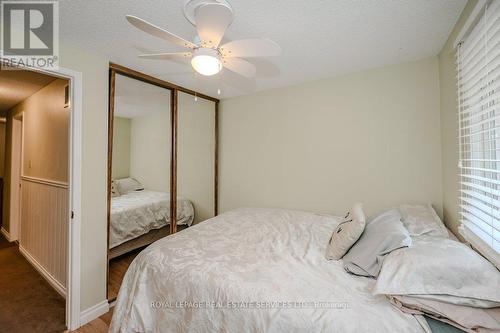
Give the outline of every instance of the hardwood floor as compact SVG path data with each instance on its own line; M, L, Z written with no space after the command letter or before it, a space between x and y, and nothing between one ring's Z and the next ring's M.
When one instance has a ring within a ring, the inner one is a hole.
M19 333L29 332L34 333L62 333L65 329L65 301L26 260L19 251L17 243L10 243L0 235L0 332Z
M126 243L134 242L140 238L146 236L150 234L153 235L152 238L143 238L149 241L143 246L139 248L126 253L110 260L108 270L109 270L108 287L108 292L107 297L110 302L116 299L124 276L129 266L133 260L139 253L153 242L159 238L153 238L159 235L153 233L159 230L152 230L153 234L149 233ZM177 232L185 229L189 226L183 225L177 226ZM161 228L162 232L168 230L168 228ZM141 243L134 243L134 246L140 246ZM113 251L119 247L124 244L114 248ZM167 233L163 235L166 237L169 234ZM120 251L114 253L120 253L121 249Z
M107 333L109 329L110 324L112 317L112 309L107 313L87 324L81 327L77 330L72 332L73 333Z
M108 300L112 300L116 298L118 294L123 278L130 264L137 255L141 252L143 248L132 251L121 256L110 260L109 267L108 295Z

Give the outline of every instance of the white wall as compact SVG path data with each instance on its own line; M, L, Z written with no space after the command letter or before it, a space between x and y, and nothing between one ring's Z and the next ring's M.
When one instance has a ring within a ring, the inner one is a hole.
M214 216L214 196L215 132L215 103L210 101L199 98L196 102L193 96L185 93L179 93L178 100L178 120L177 185L178 196L189 199L192 203L195 209L195 218L194 223L198 223Z
M136 117L131 120L130 161L130 176L141 182L146 189L166 192L170 192L170 145L171 141L170 118L170 110L165 110L142 117ZM169 104L169 93L164 97L168 100L167 107Z
M363 202L369 215L403 202L431 202L441 214L442 206L439 81L437 56L427 59L299 85L222 101L220 139L220 202L222 211L244 206L279 207L343 214L355 200Z

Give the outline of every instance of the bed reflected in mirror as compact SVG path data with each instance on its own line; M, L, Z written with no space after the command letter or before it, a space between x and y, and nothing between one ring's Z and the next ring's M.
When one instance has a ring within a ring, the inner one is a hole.
M111 193L109 231L109 267L108 300L116 297L123 277L130 263L140 250L154 241L170 234L170 161L171 139L171 91L155 85L122 75L116 73L115 77L111 181ZM191 218L195 214L191 211ZM188 217L186 223L190 222Z
M126 272L136 256L149 245L159 240L217 215L217 135L216 130L218 100L175 85L119 65L110 64L108 168L108 272L107 295L109 303L116 299Z
M177 167L177 192L178 198L188 198L194 208L195 213L193 224L199 223L216 215L214 188L215 160L216 133L215 129L216 119L216 107L215 102L185 93L179 91L178 100ZM188 206L181 202L177 208L177 217L186 219L190 211ZM179 225L182 220L179 219L177 223L179 230Z

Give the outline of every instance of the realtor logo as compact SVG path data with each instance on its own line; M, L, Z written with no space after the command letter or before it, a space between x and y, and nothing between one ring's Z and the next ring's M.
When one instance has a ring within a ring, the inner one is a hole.
M57 69L58 59L58 2L54 0L52 1L1 1L1 26L2 30L1 37L1 60L2 69L16 69L25 66L49 69Z

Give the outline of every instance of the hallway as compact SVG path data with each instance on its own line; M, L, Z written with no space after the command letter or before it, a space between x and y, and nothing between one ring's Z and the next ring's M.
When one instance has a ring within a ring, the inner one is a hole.
M59 333L65 331L65 301L26 260L20 253L16 243L10 243L0 234L0 332L19 333L29 332L34 333Z

